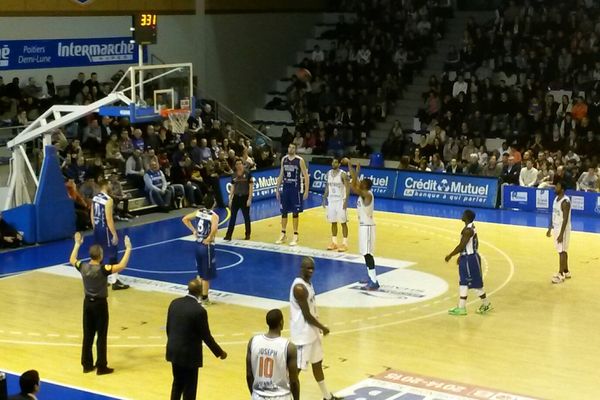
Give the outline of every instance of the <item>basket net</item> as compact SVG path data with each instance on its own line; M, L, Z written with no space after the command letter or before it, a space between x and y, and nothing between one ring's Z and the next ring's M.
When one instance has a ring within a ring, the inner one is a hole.
M188 121L190 114L190 109L166 109L161 111L162 116L169 119L171 126L171 131L174 133L181 134L185 133L185 131L188 125Z

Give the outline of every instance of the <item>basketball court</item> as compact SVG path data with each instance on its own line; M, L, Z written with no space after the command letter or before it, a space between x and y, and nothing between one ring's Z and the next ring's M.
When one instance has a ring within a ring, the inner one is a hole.
M448 317L447 310L455 305L457 294L457 266L442 259L459 241L461 208L377 199L376 258L382 291L362 292L356 282L365 276L365 267L357 254L355 209L350 210L350 251L346 254L326 252L330 230L318 195L311 195L312 208L302 214L298 249L273 244L280 229L275 200L255 202L252 241L217 242L219 274L213 285L215 305L208 308L212 333L229 355L227 361L216 360L208 351L200 377L200 399L248 399L245 381L245 354L248 338L265 329L264 311L277 306L288 319L288 291L302 256L313 256L316 263L314 281L321 320L332 330L324 340L327 386L350 399L481 399L566 398L593 399L597 390L595 368L600 339L589 329L599 303L595 290L600 274L594 266L599 258L589 250L595 248L600 221L574 218L570 254L573 279L559 286L549 283L558 263L551 240L545 237L546 215L496 210L476 210L486 288L495 310L483 316L474 313L480 299L470 294L467 317ZM18 372L36 366L42 378L58 384L53 390L88 390L60 398L99 398L167 399L171 381L171 366L164 360L166 311L171 299L184 294L184 284L195 275L193 243L179 217L122 230L132 238L134 250L123 280L133 286L129 291L110 292L109 365L117 370L112 376L83 375L80 364L82 285L77 272L66 263L73 241L64 241L0 254L0 351L3 369ZM308 372L301 374L301 398L320 399L317 384ZM91 241L88 237L80 254L84 255ZM224 226L228 218L227 211L221 211ZM241 225L236 232L238 239L244 234Z

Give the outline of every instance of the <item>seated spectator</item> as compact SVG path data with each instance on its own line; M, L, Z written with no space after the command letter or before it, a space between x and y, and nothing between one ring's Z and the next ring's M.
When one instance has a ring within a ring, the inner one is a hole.
M212 155L211 148L208 147L207 139L203 138L200 141L199 152L200 150L200 158L202 162L202 163L206 163L209 160L213 160Z
M120 153L120 148L118 140L116 133L112 133L108 142L106 145L106 160L111 164L116 166L121 170L125 164L125 160L121 152Z
M367 142L366 138L362 138L359 144L356 148L355 153L356 157L363 158L369 158L373 151L372 147L371 146L367 144Z
M509 156L507 165L503 168L501 176L502 183L516 185L520 184L519 183L520 169L521 171L520 165L515 163L514 157Z
M526 166L521 169L519 177L519 185L525 187L532 187L537 186L538 182L538 170L533 167L533 161L530 159L526 161Z
M171 173L171 179L173 184L181 185L184 189L187 206L195 207L200 204L203 197L201 182L195 182L192 178L192 163L191 158L187 157L179 160L177 164L173 165Z
M93 152L100 152L102 148L102 132L97 119L93 118L90 122L83 130L83 138L82 140L83 146Z
M92 174L88 171L85 176L84 181L79 187L78 190L81 195L84 199L89 208L91 206L93 197L100 192L100 188L96 181L97 177Z
M150 168L150 164L153 162L159 163L159 160L156 154L155 155L155 150L151 148L149 148L142 154L143 166L144 170L149 170Z
M128 159L134 151L134 148L133 143L130 137L127 129L122 129L121 134L119 141L119 150L125 159Z
M445 167L443 162L441 161L439 153L435 153L434 155L433 153L431 164L430 162L429 167L432 172L436 172L441 173L445 172Z
M331 136L328 141L327 149L327 154L335 157L339 158L343 157L345 149L344 143L342 138L337 128L334 128Z
M256 169L256 165L253 159L252 158L248 153L248 148L244 148L242 155L240 158L242 161L245 169L249 171L251 170L255 170Z
M22 246L23 242L23 235L15 229L2 218L2 214L0 211L0 249L5 248L17 248Z
M259 154L256 160L256 169L260 169L274 166L275 158L269 146L265 146L261 149L259 149ZM234 171L229 170L225 173L230 176ZM223 160L224 158L224 154L223 152Z
M26 400L37 399L36 395L40 390L40 379L38 371L34 370L30 370L25 372L20 376L19 380L20 392L17 394L9 396L8 400Z
M466 95L468 90L468 84L464 79L463 75L461 73L457 78L453 85L452 92L452 97L457 98L461 92L464 95Z
M141 150L135 149L130 157L126 160L125 172L126 178L131 185L139 189L143 188L145 186L144 179L145 170L143 165L143 161L141 155Z
M502 174L502 169L503 171L502 165L497 163L497 159L495 155L491 155L493 156L490 156L487 164L483 169L482 174L484 176L500 178Z
M576 100L576 102L573 106L571 111L571 115L574 121L578 122L582 120L583 118L587 116L588 109L588 105L586 104L584 99L582 96L578 96Z
M577 190L589 192L598 192L599 186L599 181L595 166L590 166L587 171L585 171L582 173L577 181Z
M400 158L398 169L403 170L412 170L416 169L410 164L410 157L405 155Z
M481 175L482 171L482 167L479 163L479 159L477 153L473 153L469 156L469 160L465 170L465 173L471 175Z
M133 149L137 149L141 151L145 151L145 142L142 136L143 134L141 130L142 129L134 129L133 134L133 139L131 139Z
M425 172L431 172L431 170L428 166L427 160L424 158L422 158L419 163L418 170L418 171Z
M115 214L115 218L118 220L127 221L133 217L129 212L129 201L131 198L131 193L125 193L119 180L119 174L111 174L109 178L109 194L114 201L113 206L113 210ZM120 208L117 206L122 202L122 207Z
M446 168L445 172L449 174L454 174L454 175L463 173L463 171L461 167L458 163L456 159L457 158L452 158Z
M87 174L91 176L95 181L99 178L104 178L104 172L105 168L103 163L103 159L99 156L95 157L93 162L91 166L87 169Z
M221 151L222 150L217 141L217 138L211 138L210 141L210 145L211 157L214 161L215 160L217 159L219 154Z
M86 174L88 170L85 164L85 158L81 157L74 160L71 159L72 156L69 154L65 160L65 165L63 169L63 174L67 177L73 179L77 185L83 183Z
M557 182L562 181L564 185L565 189L571 189L573 190L577 187L570 172L563 165L559 165L557 168L552 181L552 186L555 186Z
M162 211L167 211L171 208L171 204L173 193L169 188L164 173L159 169L158 161L152 161L149 168L144 175L145 189L151 202L159 207Z

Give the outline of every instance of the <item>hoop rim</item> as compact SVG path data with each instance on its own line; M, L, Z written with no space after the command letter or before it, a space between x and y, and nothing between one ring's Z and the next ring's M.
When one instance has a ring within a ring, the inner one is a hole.
M183 108L176 109L166 108L160 110L160 115L165 118L166 118L171 114L175 114L173 115L180 114L191 114L191 110L189 109L181 109Z

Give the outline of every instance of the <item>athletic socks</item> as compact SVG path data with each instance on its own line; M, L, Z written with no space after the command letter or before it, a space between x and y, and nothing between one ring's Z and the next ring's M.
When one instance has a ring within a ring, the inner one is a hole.
M324 379L323 381L317 382L323 395L323 398L326 399L331 399L332 397L331 392L327 389Z
M337 236L332 236L332 243L337 245L338 241L337 243Z
M458 304L458 308L465 308L466 306L466 302L467 298L465 297L460 297L459 300Z
M367 272L370 279L373 283L376 283L377 281L377 276L375 268L370 268L372 269L367 269Z
M468 292L468 286L464 285L460 285L462 286L459 286L459 298L458 307L460 308L464 308L466 307L466 303Z
M343 237L343 245L346 246L348 245L348 239L347 237Z

